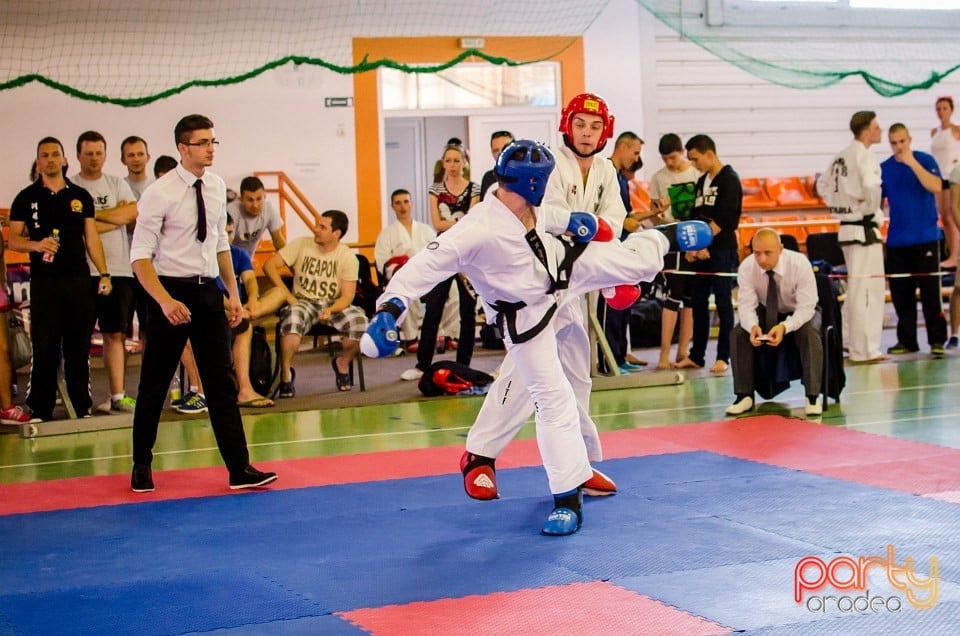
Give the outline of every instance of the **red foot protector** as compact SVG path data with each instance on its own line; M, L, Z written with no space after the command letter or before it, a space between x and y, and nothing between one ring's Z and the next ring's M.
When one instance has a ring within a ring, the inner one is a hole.
M460 467L464 477L464 487L467 494L472 498L480 500L491 500L499 497L496 481L495 469L492 463L482 463L477 461L477 456L465 451L461 458Z
M611 478L600 471L594 468L592 477L588 481L583 484L583 494L591 496L608 496L617 493L617 487L615 483Z

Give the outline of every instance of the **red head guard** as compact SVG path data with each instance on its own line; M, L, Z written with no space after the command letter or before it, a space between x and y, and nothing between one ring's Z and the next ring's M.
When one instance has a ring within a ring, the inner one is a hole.
M606 101L598 95L590 93L582 93L572 98L562 112L560 118L559 131L569 140L574 115L581 113L600 116L604 122L604 128L595 153L601 151L609 139L613 137L614 129L614 116L610 114Z

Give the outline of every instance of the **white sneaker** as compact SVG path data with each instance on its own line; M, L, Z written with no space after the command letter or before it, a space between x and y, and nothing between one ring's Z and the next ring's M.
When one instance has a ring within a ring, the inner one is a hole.
M422 376L424 372L416 368L412 368L404 371L400 376L402 380L407 381L415 381L419 380Z
M749 411L754 407L754 399L750 396L745 396L736 401L725 410L726 415L739 415Z
M110 414L111 413L112 401L110 397L107 397L106 401L96 406L94 409L97 413Z
M807 403L804 408L806 416L818 416L822 415L822 405L818 398L809 399L809 397Z

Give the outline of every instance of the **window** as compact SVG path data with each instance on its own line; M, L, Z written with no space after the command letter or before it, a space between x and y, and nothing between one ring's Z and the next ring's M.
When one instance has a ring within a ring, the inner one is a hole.
M555 107L559 106L559 65L555 61L514 66L503 66L486 63L464 63L436 73L406 73L393 69L381 69L381 92L384 110L408 110L478 108L492 108L508 106L530 106Z
M957 0L705 0L711 25L788 26L800 26L837 27L841 26L895 28L960 28L960 13Z

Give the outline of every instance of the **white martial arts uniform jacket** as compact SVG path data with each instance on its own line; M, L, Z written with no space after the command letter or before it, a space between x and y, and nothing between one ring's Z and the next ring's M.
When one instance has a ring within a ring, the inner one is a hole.
M851 144L833 159L830 165L820 176L817 182L817 191L824 200L833 215L842 222L837 236L840 244L863 244L881 242L879 229L885 220L881 207L881 169L876 157L861 141L854 139ZM868 229L860 225L850 225L846 223L861 221L871 215L875 228ZM867 230L873 234L868 241Z

